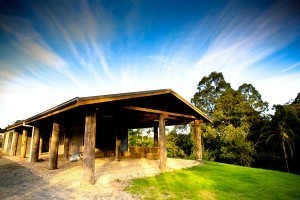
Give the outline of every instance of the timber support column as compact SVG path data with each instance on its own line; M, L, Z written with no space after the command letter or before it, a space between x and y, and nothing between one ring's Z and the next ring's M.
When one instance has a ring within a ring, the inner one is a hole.
M31 147L31 151L30 162L29 160L30 164L32 162L37 162L39 157L39 150L40 136L39 129L38 127L34 127L33 136L32 135L33 139L33 143Z
M119 134L120 129L118 129L116 133L116 141L115 156L115 161L120 161L121 153L121 145L120 132Z
M158 127L154 127L154 147L158 147Z
M96 129L96 112L92 112L94 113L87 113L85 119L85 123L84 144L84 151L82 167L83 166L82 184L85 185L85 184L90 185L95 183L95 176L94 178L95 170L95 149Z
M42 151L43 139L44 138L40 137L39 150L39 157L42 153Z
M53 127L52 132L51 142L49 156L49 169L52 170L57 169L58 159L58 154L59 136L59 131L60 127L59 124L55 123L53 123Z
M17 148L19 135L18 132L14 131L13 136L11 148L11 155L14 156L16 155Z
M195 125L196 141L196 160L200 162L202 162L202 147L201 134L201 130L200 123L203 121L199 120L195 120Z
M160 114L159 119L159 132L160 150L160 164L159 166L160 170L165 171L167 163L167 158L166 143L165 126L165 122L163 114Z
M66 159L68 159L69 153L69 133L70 129L69 128L65 128L64 131L64 150L63 157Z
M24 158L26 157L27 143L28 135L28 131L24 129L22 135L22 142L21 151L20 158Z

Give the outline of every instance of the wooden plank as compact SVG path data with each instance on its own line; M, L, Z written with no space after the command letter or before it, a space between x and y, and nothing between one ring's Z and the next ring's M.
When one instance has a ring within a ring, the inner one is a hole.
M59 133L60 125L56 123L53 123L52 134L51 139L51 143L49 153L49 170L52 170L57 169L58 159L58 151L59 137Z
M196 159L197 161L202 162L202 146L201 129L200 125L201 121L197 120L194 121L195 125L196 141Z
M166 142L165 127L165 121L162 114L161 116L160 114L159 119L159 133L160 149L160 163L159 167L161 171L165 171L166 170L167 158Z
M86 185L91 185L95 184L95 176L94 178L95 170L95 149L96 129L96 113L87 113L85 119L85 124L84 143L84 147L83 164L82 162L83 167L83 171L82 180L81 184Z
M34 127L33 138L33 143L31 149L31 155L29 163L33 162L37 162L39 157L39 151L40 135L39 129L38 127Z
M26 157L27 143L28 135L28 131L24 129L23 128L22 139L21 153L20 156L21 158L25 158Z
M152 109L140 107L132 106L126 106L122 108L126 109L133 110L137 111L153 113L157 114L161 114L165 115L165 118L169 117L168 116L168 115L173 116L185 118L195 119L195 117L194 116L182 114L170 112L159 110Z

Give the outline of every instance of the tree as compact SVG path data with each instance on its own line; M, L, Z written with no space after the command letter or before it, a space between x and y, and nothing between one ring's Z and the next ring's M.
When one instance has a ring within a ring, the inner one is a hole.
M278 125L278 129L276 133L272 134L268 137L267 142L274 137L278 136L277 140L278 140L283 151L283 153L287 169L288 173L290 171L288 161L288 150L289 150L291 157L293 158L293 138L291 137L293 134L291 130L289 129L285 129L283 123L279 124ZM288 147L288 149L286 148Z
M289 173L290 170L289 161L293 160L293 156L295 148L295 140L299 140L300 114L300 104L295 101L293 101L297 103L282 105L275 105L276 112L272 118L272 128L268 137L266 141L267 143L271 141L275 142L278 148L282 149L283 157L285 162L286 168Z
M190 134L186 134L186 126L174 126L174 127L167 135L167 152L169 157L185 157L190 156L192 149L193 143L192 145Z
M248 132L251 124L250 123L257 115L256 111L255 111L240 92L229 88L224 92L220 98L216 100L216 105L215 110L213 114L214 124L216 126L226 126L231 125L236 128L238 127L242 127L246 132Z
M292 104L300 104L300 91L297 96L293 102Z
M240 91L229 88L222 95L216 102L215 110L213 114L213 125L221 141L220 144L222 144L219 155L221 160L226 162L248 166L250 166L252 161L252 155L254 151L253 146L251 142L246 139L250 131L251 123L252 119L256 117L257 114Z
M263 101L262 100L261 96L258 91L257 91L253 85L244 83L243 85L239 86L238 91L243 95L246 100L251 106L253 109L260 113L264 112L268 110L268 103Z
M197 91L194 96L191 100L192 103L201 110L203 111L211 117L214 111L216 101L222 94L226 89L230 88L230 84L226 82L221 72L217 73L218 72L212 72L208 77L204 76L199 83L197 87Z
M237 90L231 89L230 84L225 81L222 73L213 72L207 77L203 77L199 83L195 94L192 103L202 110L207 112L213 119L213 124L202 124L201 128L203 133L204 152L204 156L209 159L249 166L253 161L252 157L254 153L253 143L248 138L251 126L259 119L261 112L265 111L267 107L267 103L262 101L259 92L250 84L244 84Z
M130 129L128 133L128 140L129 146L136 146L145 147L149 147L153 146L153 138L150 137L151 130L146 128L144 129Z
M229 125L225 127L223 131L224 139L223 137L224 144L221 148L221 153L220 157L226 161L235 164L239 164L245 166L250 166L252 162L252 154L254 153L254 149L252 144L250 140L249 142L246 137L247 137L247 133L245 131L242 127L238 127L236 128L232 126L234 125Z

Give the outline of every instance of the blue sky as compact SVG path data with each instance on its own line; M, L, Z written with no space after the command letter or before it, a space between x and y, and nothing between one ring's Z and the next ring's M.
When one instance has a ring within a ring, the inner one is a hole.
M296 97L300 89L300 5L295 1L194 1L190 0L186 1L110 1L0 1L0 127L4 128L18 119L24 119L77 96L86 96L155 89L172 88L189 101L196 91L198 82L213 71L222 72L226 79L235 89L243 83L252 83L262 95L262 99L272 104L282 104Z

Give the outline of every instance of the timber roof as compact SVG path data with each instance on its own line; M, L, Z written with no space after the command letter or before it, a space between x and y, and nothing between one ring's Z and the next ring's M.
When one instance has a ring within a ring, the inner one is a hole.
M66 120L72 120L74 121L84 119L83 117L87 111L96 110L98 114L106 124L109 118L111 122L113 118L119 125L130 128L154 127L159 115L162 114L166 117L166 125L171 125L186 124L197 119L206 122L211 122L212 120L201 111L171 89L163 89L161 90L156 90L125 93L95 96L85 97L77 97L72 99L52 108L40 113L20 122L7 127L6 130L9 130L20 127L24 125L34 125L45 121Z

